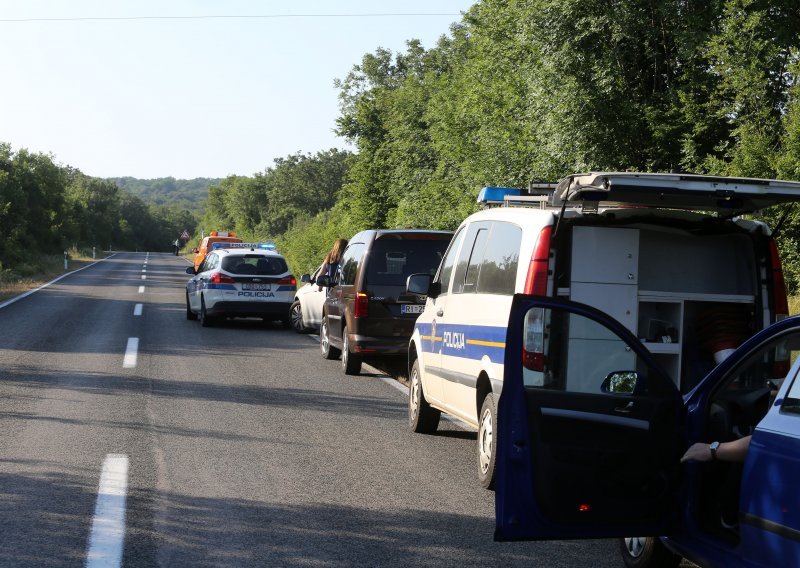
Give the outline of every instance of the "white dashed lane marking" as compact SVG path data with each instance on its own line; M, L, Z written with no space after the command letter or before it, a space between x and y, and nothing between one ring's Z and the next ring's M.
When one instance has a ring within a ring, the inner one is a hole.
M90 532L85 568L118 568L121 564L125 532L125 517L129 460L125 454L108 454L105 459L102 468L96 504Z
M139 339L140 338L132 337L128 339L128 340L124 357L123 362L123 368L135 368L137 363Z
M144 274L142 274L141 277L142 280L146 280L146 275Z
M143 294L145 290L145 286L139 286L138 293Z
M139 303L137 303L134 308L133 316L142 316L143 304Z

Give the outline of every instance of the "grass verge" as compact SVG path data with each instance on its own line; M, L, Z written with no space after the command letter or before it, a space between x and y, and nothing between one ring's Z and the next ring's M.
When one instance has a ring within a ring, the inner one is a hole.
M0 302L38 287L62 275L87 265L95 261L83 251L71 250L67 270L64 270L64 262L63 255L42 255L28 262L16 266L12 269L0 268Z

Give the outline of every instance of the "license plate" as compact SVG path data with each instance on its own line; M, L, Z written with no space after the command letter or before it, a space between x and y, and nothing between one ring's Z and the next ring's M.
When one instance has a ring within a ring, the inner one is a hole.
M242 289L248 291L246 290L259 291L270 291L272 285L268 284L244 283L242 285Z
M425 305L417 304L402 304L401 307L401 314L421 314L424 310Z

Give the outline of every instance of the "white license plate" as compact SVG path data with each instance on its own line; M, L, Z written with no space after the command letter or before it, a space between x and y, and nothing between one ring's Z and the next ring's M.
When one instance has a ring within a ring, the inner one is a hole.
M424 310L425 305L417 304L401 304L401 314L421 314Z
M265 291L270 291L272 285L268 284L244 283L242 285L242 290Z

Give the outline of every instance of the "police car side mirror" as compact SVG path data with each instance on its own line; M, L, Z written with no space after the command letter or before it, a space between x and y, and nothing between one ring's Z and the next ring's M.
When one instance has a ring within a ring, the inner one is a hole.
M644 386L643 378L635 371L616 371L608 374L601 385L601 392L608 394L634 394L641 391Z
M331 278L329 275L322 275L317 278L316 283L320 286L326 287L330 287L332 285Z
M307 283L311 283L312 281L310 275L311 274L303 274L300 278L301 282Z
M191 275L195 275L196 273L194 268L193 267L190 267L186 268L186 273Z
M441 292L441 284L438 282L432 282L432 278L429 274L421 273L411 275L407 278L406 287L406 291L413 294L422 295L426 295L433 298L437 297Z

